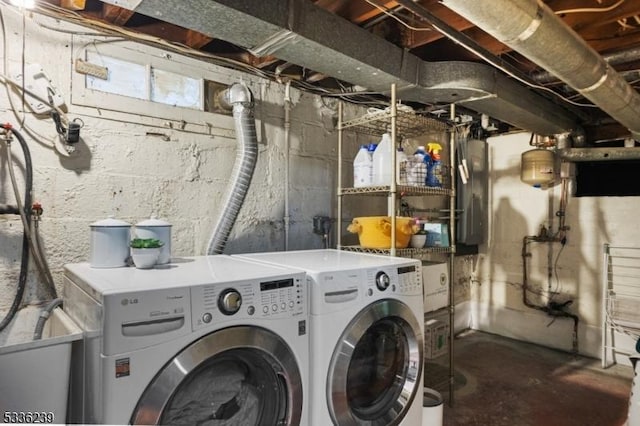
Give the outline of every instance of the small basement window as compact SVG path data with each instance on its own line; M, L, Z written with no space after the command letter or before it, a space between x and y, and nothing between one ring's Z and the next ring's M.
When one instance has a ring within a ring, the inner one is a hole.
M637 180L640 167L640 160L626 160L622 161L606 161L584 162L576 162L576 196L580 197L593 196L640 196L640 186Z
M232 112L219 105L219 93L237 81L240 74L204 61L149 46L125 42L117 44L88 43L83 39L76 40L74 36L74 44L81 43L75 50L78 59L96 67L107 69L107 79L100 79L101 73L91 73L75 65L72 74L72 85L71 104L87 108L85 114L101 118L152 126L174 128L188 132L229 137L234 137ZM252 90L259 102L260 92L257 87L258 81L250 76L242 75L242 79ZM258 140L261 140L261 130L257 125Z
M86 87L97 91L160 103L172 106L183 107L199 110L204 110L204 80L190 77L168 71L152 66L147 66L91 52L87 52L88 61L104 67L108 69L108 78L104 80L90 75L86 75Z

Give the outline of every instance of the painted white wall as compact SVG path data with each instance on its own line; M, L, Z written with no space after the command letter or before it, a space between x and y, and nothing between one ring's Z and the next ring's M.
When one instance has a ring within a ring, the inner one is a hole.
M20 111L12 112L4 87L0 87L0 121L14 124L27 138L33 160L34 174L33 197L45 207L40 227L46 255L60 293L64 263L88 261L90 249L90 224L111 215L133 224L154 214L173 223L173 256L204 255L210 233L217 218L236 153L236 144L232 122L227 116L211 114L207 123L191 121L186 112L186 131L177 130L179 120L159 120L151 117L120 113L76 104L82 100L72 82L77 76L72 67L73 60L87 48L99 47L104 38L72 35L44 28L40 24L67 30L88 30L35 15L26 19L25 50L21 48L23 41L22 16L0 3L7 29L9 73L20 72L23 54L25 63L40 63L65 98L69 117L82 119L84 125L77 154L69 158L60 157L49 146L37 142L20 126L20 121L50 140L56 135L51 118L34 116L28 109L22 111L19 93L11 93ZM185 69L198 69L208 78L219 76L226 82L245 81L254 92L259 129L259 158L251 187L229 239L226 253L284 250L284 169L288 158L290 166L290 249L323 248L322 238L312 233L313 215L334 216L336 201L337 136L334 130L335 105L323 103L319 97L292 89L293 102L290 150L284 151L283 110L284 85L142 45L119 42L112 45L127 46L142 55L170 58ZM0 318L7 311L15 293L19 272L22 226L18 216L2 215L0 219ZM15 204L7 169L7 150L0 143L0 203ZM23 304L36 305L46 298L33 264ZM354 134L348 134L345 165L349 166L360 142ZM12 149L15 155L19 185L23 192L23 160L18 144L14 143ZM146 134L150 132L168 135L169 141ZM353 203L347 203L345 215L353 211ZM347 111L355 116L356 107L347 106Z
M572 350L572 320L559 318L554 321L544 313L525 307L522 300L522 240L525 235L536 235L541 225L550 228L549 213L557 211L560 192L559 185L545 190L531 187L520 181L520 155L529 149L529 132L488 138L490 172L489 193L490 212L488 242L482 248L483 256L479 263L479 283L471 283L473 328L565 350ZM601 301L601 273L603 266L603 244L608 243L623 246L635 246L640 238L640 230L632 224L640 205L640 197L570 197L567 210L568 240L557 261L557 282L554 273L551 280L552 289L559 292L558 301L573 299L570 311L579 316L579 351L590 356L600 357ZM530 286L546 294L548 287L548 245L535 243L529 246L531 254L529 277ZM551 251L553 265L561 248L560 244L552 244ZM545 303L547 298L530 295L530 301ZM553 224L553 229L557 229L557 219Z

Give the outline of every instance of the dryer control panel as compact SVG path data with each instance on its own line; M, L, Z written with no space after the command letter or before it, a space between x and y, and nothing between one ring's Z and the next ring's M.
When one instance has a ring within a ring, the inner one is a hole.
M196 286L191 289L192 307L192 323L194 330L199 328L230 321L236 322L243 319L270 318L292 318L306 315L307 307L307 294L304 282L304 272L299 275L290 276L274 279L243 281L221 285L217 284Z

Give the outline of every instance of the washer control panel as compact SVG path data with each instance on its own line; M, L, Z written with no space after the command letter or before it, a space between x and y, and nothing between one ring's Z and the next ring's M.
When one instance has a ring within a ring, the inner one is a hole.
M304 273L294 276L290 276L274 279L247 281L224 284L214 284L191 287L192 321L194 330L206 326L232 320L267 318L290 318L306 315L307 307L307 294L304 282Z
M401 266L382 267L375 269L368 269L366 275L367 285L366 296L373 296L379 294L418 295L422 294L422 282L421 265L419 261L413 263Z

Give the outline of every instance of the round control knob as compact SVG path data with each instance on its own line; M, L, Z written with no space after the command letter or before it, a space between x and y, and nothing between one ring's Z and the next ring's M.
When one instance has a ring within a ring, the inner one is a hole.
M265 305L264 307L263 305L263 313L265 313L265 314L269 312L269 307Z
M207 312L208 313L203 314L202 319L203 322L208 324L209 323L211 322L212 318L212 314Z
M255 312L255 307L251 305L247 308L247 312L249 315L253 315Z
M384 272L381 271L376 274L375 281L377 288L382 291L386 290L389 286L391 281L389 276Z
M232 315L236 313L240 309L242 302L242 298L240 293L234 289L230 288L222 291L218 299L218 306L221 312L226 315Z

